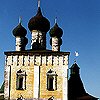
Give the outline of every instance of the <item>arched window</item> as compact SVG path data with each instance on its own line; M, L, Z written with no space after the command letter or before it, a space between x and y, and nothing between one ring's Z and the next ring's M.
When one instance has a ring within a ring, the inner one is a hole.
M21 68L18 72L17 70L16 79L16 89L18 90L22 90L26 89L26 72L21 70Z
M57 90L57 75L55 71L54 73L54 71L50 69L47 73L47 90L52 91Z

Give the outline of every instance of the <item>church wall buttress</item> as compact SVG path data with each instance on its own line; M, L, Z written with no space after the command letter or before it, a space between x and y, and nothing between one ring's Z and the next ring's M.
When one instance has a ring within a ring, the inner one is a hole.
M34 66L34 98L38 98L39 96L40 87L38 86L40 85L39 80L40 75L39 72L39 68L40 70L39 66Z

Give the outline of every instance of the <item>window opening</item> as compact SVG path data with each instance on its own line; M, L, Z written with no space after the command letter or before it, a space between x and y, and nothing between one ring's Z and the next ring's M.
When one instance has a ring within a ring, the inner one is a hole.
M47 73L47 88L50 92L51 91L57 90L57 75L55 71L54 73L54 71L50 69Z
M19 78L19 88L22 89L23 87L23 77Z
M21 68L18 72L17 70L17 74L15 75L17 75L16 84L16 89L18 90L22 90L26 89L26 72L21 70Z

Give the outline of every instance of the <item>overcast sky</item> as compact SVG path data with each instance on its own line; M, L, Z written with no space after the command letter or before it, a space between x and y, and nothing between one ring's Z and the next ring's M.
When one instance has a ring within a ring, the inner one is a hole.
M75 57L74 52L77 51L79 52L79 55L77 59L77 62L80 68L81 76L83 82L86 90L91 94L95 96L100 97L100 0L41 0L41 7L43 15L47 18L48 18L51 24L51 28L54 24L54 20L56 16L57 17L57 21L59 25L63 30L64 33L62 37L63 41L61 48L62 51L67 51L71 53L70 55L69 62L69 67L74 63L74 59ZM3 79L4 71L4 60L5 54L4 56L4 51L11 51L15 50L15 38L12 34L12 30L18 25L19 16L22 16L22 22L23 26L27 29L27 35L29 42L26 49L30 49L31 35L31 34L28 28L28 22L30 18L36 14L37 10L37 0L0 0L0 57L0 85L2 84L4 77ZM47 48L51 50L51 47L49 43L50 37L49 38L49 33L47 33Z

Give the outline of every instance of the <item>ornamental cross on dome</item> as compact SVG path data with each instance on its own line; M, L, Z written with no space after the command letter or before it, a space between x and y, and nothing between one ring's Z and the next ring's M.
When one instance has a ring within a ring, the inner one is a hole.
M40 0L38 0L38 7L40 7Z

